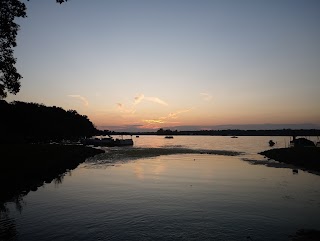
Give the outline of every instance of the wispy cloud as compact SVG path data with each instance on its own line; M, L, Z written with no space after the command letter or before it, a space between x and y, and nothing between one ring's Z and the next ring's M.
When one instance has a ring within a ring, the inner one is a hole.
M167 104L166 102L162 100L157 97L145 97L145 99L151 102L157 103L165 106L168 106L168 102Z
M191 109L186 109L188 110L181 110L171 113L169 113L168 118L175 119L177 119L179 114L185 113L191 111Z
M146 120L142 120L145 122L149 124L160 124L165 123L165 121L161 119L150 119Z
M164 125L166 125L171 124L169 125L175 124L179 124L179 122L175 122L169 121L165 119L162 117L155 119L150 119L142 120L145 124L140 127L142 129L158 129L162 127Z
M203 100L208 101L209 101L213 98L212 97L210 94L206 93L200 93L200 95L201 95Z
M117 107L119 111L120 109L120 112L125 113L133 114L135 113L135 109L131 108L129 108L125 107L125 105L121 103L117 103Z
M192 110L193 109L187 109L185 110L181 110L174 112L170 113L166 116L161 117L152 119L148 119L142 120L145 124L142 128L146 128L147 129L149 128L154 129L161 128L164 124L167 125L180 124L180 122L175 120L178 119L178 118L180 114L188 112Z
M137 106L140 102L145 101L147 101L155 103L166 106L168 105L166 102L157 97L147 97L143 94L140 94L136 96L135 95L133 103L126 104L126 105L122 103L116 103L116 104L118 111L124 114L126 114L125 118L129 116L132 117L136 112ZM159 124L165 123L164 120L168 117L162 118L160 116L160 118L153 120L141 120L148 125Z
M142 94L137 95L139 96L134 97L134 105L136 105L140 103L144 98L144 95Z
M76 98L77 99L81 100L84 106L89 106L89 104L88 100L84 97L80 95L68 95L68 97Z
M168 106L168 103L167 103L159 98L157 97L147 97L143 94L139 94L138 96L134 97L134 105L140 104L139 103L143 100L144 100L156 103L161 105Z

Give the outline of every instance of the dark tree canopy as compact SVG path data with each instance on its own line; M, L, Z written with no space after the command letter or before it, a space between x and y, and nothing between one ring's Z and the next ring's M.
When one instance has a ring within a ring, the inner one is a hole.
M17 71L15 66L16 60L13 55L13 48L16 47L16 37L20 26L14 22L15 18L20 18L18 17L26 18L26 5L19 0L0 0L0 100L6 97L8 93L15 94L19 92L20 88L20 80L22 77ZM67 2L67 0L56 0L57 3Z
M11 141L14 143L23 142L30 142L34 143L39 142L57 141L66 140L77 140L82 137L87 137L92 136L98 133L92 122L88 118L87 116L78 114L76 110L65 110L59 107L53 106L54 107L49 107L42 104L22 102L18 101L8 103L4 100L0 100L1 117L0 120L0 134L1 132L0 144L3 140L6 144Z
M13 55L13 48L16 47L16 39L17 33L19 29L19 25L14 22L15 17L26 17L26 5L18 0L0 0L0 98L5 98L8 92L15 94L20 91L20 81L19 81L22 77L17 71L15 66L16 60Z

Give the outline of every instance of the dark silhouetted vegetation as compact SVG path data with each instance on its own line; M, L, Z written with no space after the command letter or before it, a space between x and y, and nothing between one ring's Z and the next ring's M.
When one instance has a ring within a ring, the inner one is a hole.
M13 55L13 48L16 47L16 39L17 33L19 29L19 25L13 20L20 17L25 18L26 16L26 8L25 4L17 0L1 0L0 3L0 67L0 98L4 98L7 96L7 92L14 94L18 93L20 89L20 81L19 81L22 77L17 71L15 66L16 60Z
M165 129L159 128L161 129L157 130L156 134L159 135L171 135L178 134L178 131L177 130L173 131L169 129L163 130Z
M65 110L59 107L48 107L42 104L19 102L8 103L4 100L0 100L0 131L1 135L0 156L1 160L0 177L0 204L5 202L13 198L17 198L26 194L31 190L35 190L45 182L49 183L56 178L60 177L63 173L76 167L88 157L104 152L104 151L80 145L45 144L45 143L60 142L64 140L73 140L94 135L98 132L90 120L86 116L78 114L75 110Z
M0 143L41 143L53 141L72 140L78 140L79 138L88 137L94 135L98 132L87 116L78 114L75 110L69 110L67 111L57 106L49 107L41 104L20 102L17 101L9 103L3 100L0 100L0 114L1 112L0 124L1 136Z
M82 138L91 136L99 133L87 116L81 115L74 110L65 110L57 106L49 107L41 104L20 102L17 101L9 103L0 99L0 134L1 132L0 147L0 204L14 197L16 198L27 193L31 190L35 190L45 182L49 183L54 179L60 176L68 170L74 169L78 164L82 162L88 157L104 152L104 151L80 145L72 145L52 144L52 142L71 141L76 141Z

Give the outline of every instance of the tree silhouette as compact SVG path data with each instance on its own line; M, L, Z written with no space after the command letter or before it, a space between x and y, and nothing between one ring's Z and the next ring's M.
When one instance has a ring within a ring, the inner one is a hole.
M66 140L79 140L80 138L93 136L99 132L94 126L87 116L78 114L76 110L65 110L60 107L52 106L54 107L48 107L42 104L21 102L20 101L16 101L9 103L3 100L0 100L1 117L0 120L0 131L1 135L0 142L11 143L22 143L39 143Z
M16 36L19 29L19 25L14 22L15 17L26 17L26 5L18 0L1 0L0 3L0 67L0 98L5 98L7 95L7 91L15 95L20 89L20 84L19 80L23 77L17 72L17 70L15 66L16 60L13 56L13 48L16 47Z
M0 99L7 97L7 93L15 94L19 92L21 84L20 85L20 80L22 77L17 71L15 66L16 60L13 55L13 48L16 47L16 37L20 26L14 22L15 18L23 18L27 17L26 11L27 9L25 4L19 0L0 0ZM56 0L57 3L67 2L67 0Z

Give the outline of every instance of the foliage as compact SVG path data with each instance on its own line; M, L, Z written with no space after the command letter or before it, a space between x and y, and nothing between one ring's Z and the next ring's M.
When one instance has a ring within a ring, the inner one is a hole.
M23 18L27 17L26 12L26 5L19 0L0 0L0 100L6 97L8 92L12 94L15 94L19 92L21 84L20 85L20 80L22 77L17 71L15 66L16 60L13 55L13 48L17 46L16 41L16 37L20 26L14 22L15 18ZM56 0L57 3L67 2L67 0Z
M0 107L1 111L0 126L1 139L0 142L29 142L34 143L67 140L77 140L83 137L88 137L96 134L97 130L87 116L78 114L76 110L69 110L67 111L57 106L49 107L41 104L21 102L17 101L9 103L3 100L0 100Z
M19 81L22 77L17 71L15 66L16 60L13 56L13 48L16 47L16 39L17 33L19 29L19 25L14 22L15 17L26 17L26 5L18 0L1 0L0 3L0 67L0 98L5 98L7 95L7 91L15 95L20 89L20 81Z

